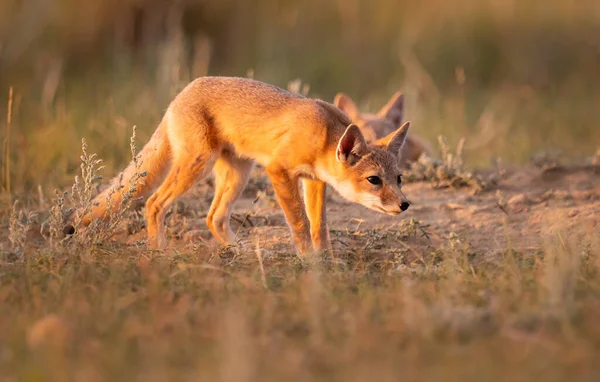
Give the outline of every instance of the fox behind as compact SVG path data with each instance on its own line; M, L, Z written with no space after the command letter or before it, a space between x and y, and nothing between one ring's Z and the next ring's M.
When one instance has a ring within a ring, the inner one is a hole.
M233 205L245 187L254 163L258 162L265 167L292 232L293 240L299 253L304 254L329 247L325 205L326 183L330 185L347 199L383 213L395 215L407 209L409 205L401 190L401 169L396 158L404 143L408 129L408 122L388 135L385 145L369 145L358 128L337 107L320 100L312 100L267 84L245 78L202 77L189 84L170 104L158 128L140 154L141 170L148 173L137 186L135 197L149 197L145 203L149 244L155 248L165 248L164 218L169 206L195 183L213 171L215 175L215 195L207 216L207 223L212 234L224 244L230 244L236 239L228 224ZM106 218L111 210L118 207L122 194L118 187L100 194L95 200L95 207L83 218L82 225L86 226L94 218ZM127 182L135 174L135 166L131 163L117 179ZM303 180L304 200L300 194L298 183Z
M368 142L377 145L385 146L387 144L385 137L402 125L404 114L404 96L398 92L393 95L386 105L385 105L375 114L365 113L361 113L352 99L347 95L343 93L339 93L335 96L334 103L337 107L344 111L359 128ZM433 152L431 145L425 140L413 134L407 136L404 145L399 156L399 160L403 166L407 166L411 162L417 161L421 155L426 154L431 156Z

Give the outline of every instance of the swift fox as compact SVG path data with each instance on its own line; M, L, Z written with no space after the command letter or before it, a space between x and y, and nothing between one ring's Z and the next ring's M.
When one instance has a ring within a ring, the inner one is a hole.
M403 120L404 108L404 97L401 93L397 92L391 98L386 105L382 107L378 113L374 114L364 113L360 113L352 99L347 95L343 93L339 93L335 96L334 103L338 108L345 112L360 129L367 142L377 145L384 145L387 143L384 137L388 136L392 132L396 130L401 124ZM412 134L407 136L399 157L401 164L405 166L419 159L424 153L431 156L433 152L430 143Z
M191 83L175 97L154 134L140 153L141 171L148 173L137 186L135 197L150 196L145 204L149 244L155 248L165 248L164 217L172 202L213 170L215 177L215 194L207 218L207 224L213 235L225 244L231 244L236 237L230 229L230 216L233 205L244 189L255 161L265 167L290 228L297 251L302 254L328 249L329 245L325 204L326 183L330 185L347 199L386 214L397 215L410 206L401 190L402 170L396 158L404 143L409 127L408 122L388 135L385 146L368 145L360 130L336 107L323 101L310 99L268 84L245 78L201 77ZM88 225L93 217L106 218L119 204L123 191L113 187L97 196L92 211L83 218L82 225ZM126 182L134 176L135 166L131 163L117 179ZM304 187L304 202L298 188L302 179Z

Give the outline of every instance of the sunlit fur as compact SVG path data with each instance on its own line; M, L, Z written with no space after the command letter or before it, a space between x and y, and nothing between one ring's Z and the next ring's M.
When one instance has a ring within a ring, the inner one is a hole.
M309 99L267 84L246 78L202 77L189 84L170 104L157 130L140 154L141 170L148 173L137 185L134 197L146 198L146 215L149 244L154 248L164 248L166 244L164 217L175 199L190 189L195 182L214 172L215 176L215 195L207 216L207 225L214 236L224 244L232 244L235 239L229 224L233 205L242 193L255 161L264 166L292 232L293 241L299 253L304 254L329 248L325 203L325 184L329 183L347 199L384 213L397 214L404 199L395 181L401 170L396 158L408 131L408 124L389 135L385 144L368 146L357 125L353 125L347 115L334 106L324 101ZM123 190L99 194L95 201L96 207L84 217L82 225L89 224L92 218L107 218L109 206L119 205ZM130 165L119 179L126 184L133 177L135 167ZM374 187L365 178L374 174L380 176L384 183L379 187ZM300 192L299 183L302 179L304 188L304 199Z

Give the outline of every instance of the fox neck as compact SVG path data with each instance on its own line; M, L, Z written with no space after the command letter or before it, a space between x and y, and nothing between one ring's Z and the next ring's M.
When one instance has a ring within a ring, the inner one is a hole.
M337 148L327 150L325 155L319 160L315 162L314 168L316 177L333 187L341 196L350 201L356 201L357 196L355 188L351 181L345 176L347 171L337 158L336 153Z

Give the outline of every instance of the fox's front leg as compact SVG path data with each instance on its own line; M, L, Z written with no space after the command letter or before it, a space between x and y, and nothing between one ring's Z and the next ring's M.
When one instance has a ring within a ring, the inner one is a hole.
M312 242L314 249L321 252L330 249L330 244L328 232L326 213L326 183L319 180L307 179L303 179L304 193L304 199L308 216L310 223L310 227Z
M266 170L272 183L279 202L284 212L287 221L291 229L294 243L298 251L302 256L311 253L311 245L310 228L304 205L299 190L299 182L297 177L291 177L285 169L269 167Z

